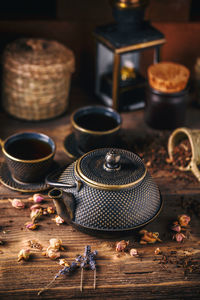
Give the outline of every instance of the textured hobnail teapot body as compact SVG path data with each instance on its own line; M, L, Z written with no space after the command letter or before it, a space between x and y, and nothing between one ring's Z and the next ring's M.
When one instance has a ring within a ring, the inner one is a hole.
M80 227L90 230L106 232L121 231L127 231L142 227L154 219L160 211L162 203L159 190L156 184L146 169L141 159L135 154L126 150L105 148L95 150L88 153L66 168L60 175L57 184L49 180L47 182L53 186L60 187L62 192L58 193L59 197L55 197L55 188L50 192L50 196L54 199L57 209L69 224L69 218L72 223ZM64 206L67 207L63 215ZM64 201L60 199L64 196Z

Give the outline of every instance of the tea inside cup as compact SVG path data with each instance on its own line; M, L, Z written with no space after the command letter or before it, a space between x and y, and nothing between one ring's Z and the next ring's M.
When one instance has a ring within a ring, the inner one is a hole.
M23 132L25 133L20 133L10 136L6 140L2 142L2 150L7 164L12 176L14 180L22 182L27 182L29 183L34 182L38 182L44 178L48 171L52 163L56 148L53 140L45 134L32 132Z
M112 147L115 142L121 127L121 118L120 114L111 108L106 107L102 106L86 106L88 107L83 107L77 110L73 113L71 117L71 121L77 144L78 147L81 151L86 152L97 148L108 147Z

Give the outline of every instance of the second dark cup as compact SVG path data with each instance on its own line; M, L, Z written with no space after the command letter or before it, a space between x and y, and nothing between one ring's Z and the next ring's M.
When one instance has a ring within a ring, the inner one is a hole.
M78 148L83 152L87 152L98 148L107 147L113 147L116 143L117 137L119 133L121 126L121 115L111 108L106 107L102 106L87 106L79 109L74 112L71 117L71 121L77 144Z

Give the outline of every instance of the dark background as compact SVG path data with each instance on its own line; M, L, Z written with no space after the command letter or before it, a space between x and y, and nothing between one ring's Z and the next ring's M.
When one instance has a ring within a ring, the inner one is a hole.
M8 0L0 3L0 55L1 55L7 43L12 41L17 38L29 37L55 39L73 50L76 58L76 71L73 77L73 82L77 82L89 90L93 92L95 57L95 42L93 33L96 26L112 22L113 20L111 7L108 0L44 0L14 1ZM158 28L165 35L167 42L162 48L161 57L162 60L173 61L181 63L187 66L190 70L193 76L194 65L198 56L200 56L200 0L150 0L150 3L146 10L145 19L150 20L154 27ZM146 51L142 60L144 72L146 68L152 61L151 51Z

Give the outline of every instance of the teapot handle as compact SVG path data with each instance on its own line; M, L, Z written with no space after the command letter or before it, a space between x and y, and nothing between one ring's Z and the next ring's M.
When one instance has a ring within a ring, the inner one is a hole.
M73 184L63 183L55 181L51 179L52 175L52 173L48 175L45 180L46 184L47 184L53 187L58 188L65 189L72 188L76 188L78 192L80 190L82 183L81 181L77 181Z

